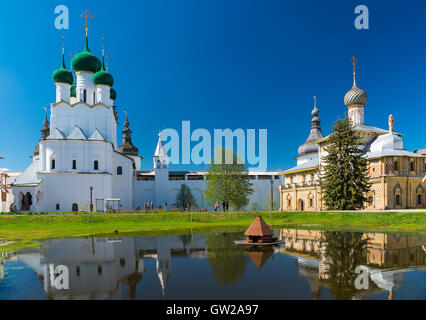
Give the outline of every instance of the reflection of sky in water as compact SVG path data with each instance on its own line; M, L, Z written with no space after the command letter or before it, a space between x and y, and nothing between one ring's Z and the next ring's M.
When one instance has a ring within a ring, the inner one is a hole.
M0 283L0 300L34 299L40 300L47 298L44 294L43 285L39 282L37 274L30 268L21 261L8 261L4 263L4 268L5 278Z
M145 237L132 237L115 240L107 239L62 239L49 241L40 249L25 250L4 259L4 279L0 281L0 299L109 299L314 299L426 299L426 273L424 252L418 247L401 247L399 243L417 243L425 240L398 236L397 241L389 236L386 241L397 249L382 250L376 246L373 259L381 252L383 267L368 266L379 272L374 281L369 280L369 290L343 289L336 284L336 280L324 273L324 265L328 265L327 259L334 261L331 240L328 246L330 257L321 259L320 246L299 236L296 240L286 239L286 245L275 249L274 253L269 249L255 250L233 245L233 241L244 237L242 233L183 236ZM57 290L49 281L49 264L67 266L70 274L70 290ZM417 267L408 269L404 259L415 259ZM369 254L361 251L361 258ZM402 266L397 269L396 262Z

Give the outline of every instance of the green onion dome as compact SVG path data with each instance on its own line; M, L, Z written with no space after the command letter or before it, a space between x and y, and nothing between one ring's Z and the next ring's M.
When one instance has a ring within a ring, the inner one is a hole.
M52 77L53 81L56 83L66 83L70 85L72 85L74 82L74 78L72 72L68 71L65 66L64 55L63 56L62 66L58 69L53 72Z
M116 100L117 94L115 90L116 89L111 88L110 91L110 99L112 100Z
M80 53L74 56L72 60L72 67L75 72L84 71L96 73L97 72L101 69L101 64L98 58L90 52L88 45L88 39L86 36L86 46L84 50Z
M74 85L72 85L70 89L70 97L76 97L76 86Z
M93 77L93 81L95 85L107 85L111 87L113 86L114 82L114 80L111 74L106 71L105 69L104 56L101 70L94 75Z

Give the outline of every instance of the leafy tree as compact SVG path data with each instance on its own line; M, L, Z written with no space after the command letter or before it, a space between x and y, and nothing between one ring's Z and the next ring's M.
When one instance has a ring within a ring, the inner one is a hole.
M334 232L323 232L323 239L320 244L324 248L323 255L323 273L322 277L327 279L326 281L329 285L331 294L337 299L346 299L350 298L358 291L355 287L355 281L358 276L355 270L358 265L367 265L367 254L368 238L363 238L364 233Z
M249 177L246 165L240 161L232 150L218 149L215 153L215 161L209 168L206 177L206 182L207 186L203 197L212 207L217 200L220 206L224 201L227 209L228 209L229 205L238 210L249 204L249 196L253 193L252 184L249 180ZM218 158L218 154L223 156Z
M328 154L322 158L325 164L321 176L323 199L328 209L333 210L353 210L363 208L367 199L366 195L370 190L371 185L368 180L367 164L367 160L361 156L360 143L360 137L353 129L351 122L346 113L345 118L337 120L333 126L333 132L329 138L328 145L324 148Z
M195 207L197 205L194 197L191 192L191 190L186 184L182 184L176 198L176 205L179 209L183 209L183 210L187 208L188 201L190 202L191 206L191 207Z

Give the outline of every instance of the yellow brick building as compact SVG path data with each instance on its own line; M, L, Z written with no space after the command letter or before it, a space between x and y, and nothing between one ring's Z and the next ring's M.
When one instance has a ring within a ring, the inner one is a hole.
M365 209L378 210L397 209L426 208L426 149L412 152L405 150L403 145L402 134L394 132L394 119L391 114L388 119L389 126L387 130L364 124L364 108L367 101L367 93L356 85L355 68L354 63L353 88L344 96L344 102L348 110L348 115L356 132L361 136L363 155L368 161L368 175L372 184L371 191L367 196L368 200L365 204ZM285 183L280 186L280 210L319 211L327 209L321 200L321 190L319 175L324 164L322 160L326 153L325 148L328 142L328 137L323 137L318 116L319 112L315 103L312 113L311 130L307 140L299 147L296 166L283 172Z

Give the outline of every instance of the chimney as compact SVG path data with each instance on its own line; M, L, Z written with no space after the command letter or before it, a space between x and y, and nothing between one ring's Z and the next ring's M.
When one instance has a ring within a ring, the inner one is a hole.
M390 132L394 132L394 118L392 114L390 114L388 118L389 130Z

